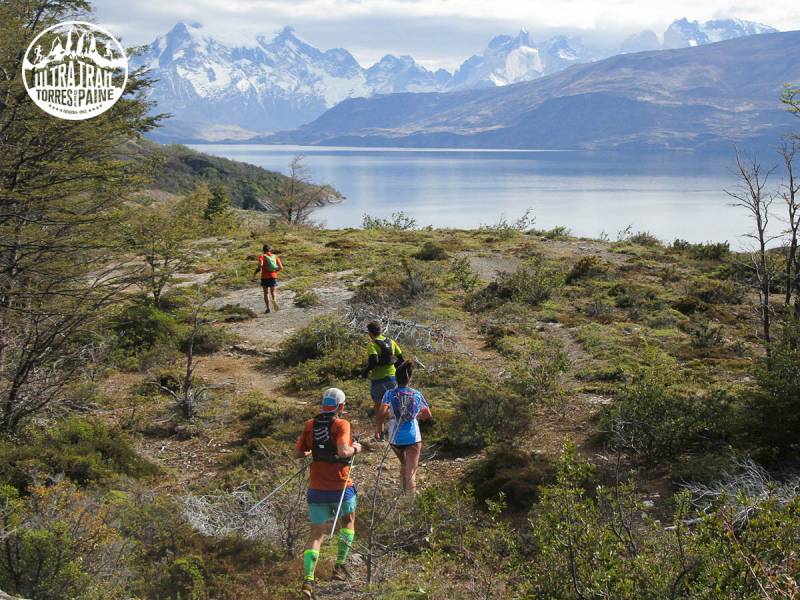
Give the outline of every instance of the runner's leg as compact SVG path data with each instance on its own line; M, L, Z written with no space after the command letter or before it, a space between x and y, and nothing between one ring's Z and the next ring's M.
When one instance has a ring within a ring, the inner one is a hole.
M416 474L420 457L422 444L419 442L404 449L404 459L402 463L403 481L403 486L405 493L413 495L416 491Z

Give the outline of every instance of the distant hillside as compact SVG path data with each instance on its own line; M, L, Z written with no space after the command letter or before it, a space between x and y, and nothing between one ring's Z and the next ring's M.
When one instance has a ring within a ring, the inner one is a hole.
M729 150L732 142L747 146L771 145L797 123L784 111L778 99L784 84L800 82L800 31L752 36L696 47L621 55L591 64L578 65L539 80L490 89L452 93L399 94L343 101L311 123L296 130L262 138L264 142L333 145L561 149L640 149Z
M184 193L192 190L202 181L209 183L220 181L228 188L233 204L239 207L249 209L258 207L257 199L277 193L283 175L254 165L213 156L195 151L183 145L159 145L145 140L135 151L146 154L157 159L153 175L154 179L152 188L174 193Z

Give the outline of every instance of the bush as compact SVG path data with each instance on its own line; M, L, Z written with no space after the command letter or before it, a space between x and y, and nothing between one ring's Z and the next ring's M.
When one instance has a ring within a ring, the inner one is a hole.
M479 231L484 232L489 232L499 239L507 239L519 234L526 233L532 230L535 223L535 217L532 216L532 209L528 208L520 217L510 223L505 215L501 215L497 222L491 225L483 224L479 226Z
M300 308L308 308L318 306L321 304L321 300L318 295L314 290L305 290L305 291L298 292L293 301L294 305Z
M171 315L150 304L138 302L126 307L120 314L115 317L112 327L117 336L117 345L126 351L135 354L152 349L157 345L164 344L175 346L175 341L180 335L181 327L177 320Z
M695 259L702 260L722 261L730 255L730 245L727 241L721 242L691 243L677 238L672 244L672 248L688 255Z
M691 330L692 345L696 348L703 349L718 347L722 345L724 339L722 326L716 323L709 322L698 325Z
M354 331L345 325L342 320L334 316L322 316L313 320L310 324L294 333L282 343L276 356L276 361L285 366L294 366L306 361L319 358L327 354L331 354L338 350L362 343L365 347L366 341Z
M467 309L475 311L481 310L511 301L533 306L537 306L550 297L553 290L562 284L563 278L557 270L547 265L541 257L536 257L519 266L514 273L502 273L483 290L467 299Z
M415 219L402 211L391 214L389 219L385 219L371 216L365 213L362 218L362 229L369 230L411 231L417 228L417 223Z
M415 258L419 260L432 261L444 260L448 258L448 255L445 249L439 244L433 241L427 241L423 244L422 248L412 255Z
M49 430L32 430L24 444L19 445L8 442L0 442L0 477L21 490L25 490L34 483L37 477L47 474L53 477L63 475L80 485L107 484L120 475L139 477L157 472L157 467L137 454L127 436L119 429L111 428L97 420L72 417L59 423Z
M467 293L471 292L476 288L480 281L480 277L472 270L471 264L467 256L462 256L453 259L450 263L447 277L448 283L458 288Z
M595 256L586 256L580 258L573 266L567 275L565 281L566 284L570 284L581 279L588 277L592 277L604 274L608 271L608 265L602 258Z
M759 455L764 460L772 462L795 456L799 445L798 436L800 429L800 351L777 347L773 349L772 355L759 361L756 368L756 376L758 388L749 398L746 405L747 427L753 446L759 449Z
M256 395L248 400L246 409L240 418L248 424L244 434L244 438L262 438L271 437L279 433L284 425L290 424L294 433L297 419L295 412L277 407L275 402Z
M721 281L709 278L701 277L693 280L690 285L689 294L692 297L709 304L740 304L743 300L743 291L740 286L731 281Z
M733 430L731 401L724 392L715 391L708 398L690 398L679 392L673 385L682 379L673 360L648 349L645 356L645 366L636 373L632 382L623 388L619 402L604 418L604 430L611 432L616 443L637 454L648 463L654 464L663 460L670 460L682 453L686 453L727 438Z
M0 509L3 521L3 551L0 555L0 587L8 592L39 600L92 600L129 597L125 585L129 572L127 562L131 548L110 524L117 520L112 505L99 502L73 487L69 482L63 481L48 487L34 487L28 497L22 497L16 489L10 486L0 486Z
M515 448L499 447L489 451L486 457L474 462L466 474L465 481L472 486L476 500L485 507L487 500L498 500L502 494L502 499L509 508L520 510L528 509L539 500L539 486L552 484L555 478L556 466L550 459L539 455L529 455Z
M511 442L518 436L528 431L533 419L533 405L528 399L521 396L507 386L490 381L467 381L458 389L458 398L454 416L447 426L445 445L451 449L474 450L482 448L494 443Z
M195 334L193 342L193 353L197 355L204 355L211 354L220 350L224 347L228 339L224 330L220 328L216 328L207 324L199 326ZM187 353L191 336L187 335L181 342L179 348L181 352Z
M439 284L437 277L440 272L429 265L412 261L404 258L400 261L390 261L382 264L368 274L364 283L357 289L353 302L371 305L406 306L430 298Z

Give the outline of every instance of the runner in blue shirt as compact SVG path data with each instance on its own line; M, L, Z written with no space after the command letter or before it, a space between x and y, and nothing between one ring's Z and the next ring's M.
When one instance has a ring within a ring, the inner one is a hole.
M422 442L418 421L430 419L431 413L426 400L419 391L409 386L413 372L413 361L406 361L397 368L396 376L398 387L385 392L376 422L376 438L382 434L385 417L390 417L388 438L401 464L401 475L404 492L413 495L416 491L416 473L421 452Z

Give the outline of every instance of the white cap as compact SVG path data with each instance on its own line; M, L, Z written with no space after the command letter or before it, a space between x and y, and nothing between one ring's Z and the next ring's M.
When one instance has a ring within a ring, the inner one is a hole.
M329 388L324 392L322 402L321 404L323 411L332 411L337 409L339 405L344 404L346 400L346 395L340 388Z

